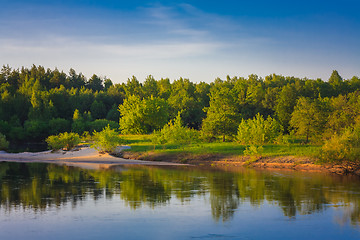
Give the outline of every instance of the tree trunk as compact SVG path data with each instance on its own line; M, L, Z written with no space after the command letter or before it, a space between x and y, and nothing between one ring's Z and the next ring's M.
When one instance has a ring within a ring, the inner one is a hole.
M307 145L309 137L309 133L307 131L306 136L306 142L305 142Z
M225 135L223 135L223 137L222 141L225 142Z

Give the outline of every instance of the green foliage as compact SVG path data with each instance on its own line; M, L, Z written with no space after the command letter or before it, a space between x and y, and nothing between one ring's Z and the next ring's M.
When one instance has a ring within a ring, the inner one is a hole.
M9 143L6 139L5 134L4 136L1 132L0 135L0 150L7 150L9 146Z
M101 119L106 117L107 111L106 113L106 108L105 104L101 101L99 101L95 100L92 104L90 108L91 113L95 120L96 119Z
M239 123L239 115L236 110L236 105L234 93L232 91L232 85L228 82L218 81L215 85L211 90L210 95L210 103L209 107L204 109L207 114L206 118L203 120L202 129L204 135L215 136L220 135L223 137L223 141L225 141L225 136L231 136L236 134L236 129Z
M0 132L8 136L9 132L10 132L11 128L10 124L6 121L2 120L0 120Z
M196 155L211 154L229 155L238 156L242 154L248 148L235 142L220 142L216 141L211 143L203 142L196 142L195 144L183 145L175 143L166 145L166 147L160 148L156 148L155 151L159 153L170 154L178 154L187 153ZM318 153L321 146L317 145L306 145L297 143L295 139L290 139L291 143L290 145L276 144L267 144L262 146L261 156L309 156L316 156ZM124 135L123 138L131 147L131 152L136 152L143 153L154 150L154 143L152 138L148 139L154 135Z
M282 128L280 124L274 119L269 116L266 120L259 114L258 114L252 119L244 120L243 118L238 129L237 139L241 144L250 145L258 145L260 146L267 143L274 143L277 139L282 133Z
M115 151L116 147L123 143L123 141L117 132L108 125L100 132L94 131L93 134L93 144L90 146L92 147L99 151L104 152L112 153Z
M330 85L334 88L340 88L343 82L343 79L342 78L336 70L333 70L333 71L328 81Z
M30 139L33 140L41 140L45 138L47 136L48 132L48 123L44 121L38 120L27 120L24 124L25 135Z
M78 134L70 132L71 133L66 132L56 135L52 135L47 138L46 141L51 149L54 150L62 149L65 148L66 150L70 150L74 148L76 145L80 143L80 138Z
M104 88L103 83L104 80L99 77L95 74L94 73L92 77L91 77L87 83L87 87L93 90L94 91L99 91L103 89Z
M165 125L168 120L169 115L168 110L168 104L163 99L151 97L150 98L141 100L138 96L132 95L126 99L122 105L119 105L119 110L121 117L119 121L120 128L123 134L139 134L150 133L156 130L160 129Z
M295 88L289 85L287 85L283 87L276 100L275 111L276 116L283 128L285 132L288 132L289 128L289 124L291 117L291 113L293 112L295 104L296 104L296 97L297 99Z
M78 133L78 134L82 134L83 132L88 130L88 125L84 118L80 113L78 109L75 109L73 116L73 122L71 126L72 131Z
M118 108L116 104L114 104L109 111L106 116L106 119L109 120L114 121L118 121L120 117L120 112L119 114Z
M95 131L99 132L103 130L105 127L109 125L110 128L113 129L118 129L119 127L118 123L114 121L112 121L105 119L97 119L94 121L89 123L90 131L91 132Z
M355 124L356 117L360 115L360 92L349 93L347 96L340 95L337 97L330 99L330 111L329 116L327 120L326 126L326 130L323 135L326 139L330 138L335 133L339 134L346 128Z
M310 137L316 137L320 136L325 126L327 118L327 111L326 113L325 108L320 100L314 101L308 98L302 97L298 99L298 100L294 110L291 117L290 124L295 130L298 135L306 135L306 142L308 142Z
M263 150L263 146L262 146L251 145L247 147L244 151L244 155L247 155L254 156L258 155L262 153L264 149Z
M178 144L183 145L193 143L198 141L199 139L199 135L198 131L182 126L182 123L180 114L179 112L175 120L172 120L159 131L155 131L153 134L152 142L155 144Z
M81 136L81 141L84 142L90 142L92 141L92 137L88 131L85 131Z
M75 73L75 69L70 69L68 74L56 69L48 69L34 65L28 68L13 69L4 65L0 72L0 130L8 140L16 142L31 141L43 141L47 136L69 131L81 134L87 131L99 131L108 124L115 128L115 123L96 119L106 119L119 122L123 133L146 134L158 131L180 112L183 126L201 130L202 139L209 141L223 140L232 141L237 134L241 119L255 119L257 114L277 119L284 129L285 134L294 132L301 138L313 140L331 139L332 135L341 136L344 130L352 126L360 112L360 78L355 76L350 79L342 79L338 71L333 71L329 80L289 77L273 74L262 78L252 74L247 77L227 76L226 80L216 79L210 84L211 79L203 79L207 82L194 83L188 79L180 78L172 82L167 78L157 80L152 76L148 76L143 84L134 77L121 84L113 84L111 80L92 75L87 82L85 75ZM274 142L273 137L268 140L262 133L249 142ZM279 136L276 143L289 145L293 142Z
M320 158L325 161L329 161L331 162L335 161L339 162L344 161L360 161L360 124L356 124L358 125L352 128L347 128L340 134L334 134L330 139L326 140L320 151Z
M70 121L67 120L62 118L54 118L49 121L49 133L53 135L60 134L58 133L66 132L70 130Z

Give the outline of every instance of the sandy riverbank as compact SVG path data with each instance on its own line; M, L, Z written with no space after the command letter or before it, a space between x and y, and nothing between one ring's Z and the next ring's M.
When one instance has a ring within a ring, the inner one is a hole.
M0 150L0 161L15 162L38 162L62 164L77 166L85 168L107 168L113 165L125 165L129 164L163 166L185 165L226 166L241 166L265 169L283 169L301 171L330 172L342 175L347 174L351 174L360 175L360 165L356 163L334 163L320 164L314 159L306 157L285 156L271 157L261 157L257 158L246 156L233 156L218 154L210 154L196 155L184 153L182 154L169 154L149 152L143 153L136 153L129 151L123 152L123 158L113 156L106 153L102 154L94 149L87 147L82 147L71 151L64 151L60 150L55 152L49 151L39 152L7 153Z
M0 151L0 161L15 162L37 162L52 163L72 165L95 168L100 167L107 167L111 165L137 164L144 165L182 165L178 163L151 161L147 161L128 159L121 158L110 155L106 153L101 155L97 150L87 147L83 147L70 151L65 151L61 150L54 152L50 151L38 152L7 153L3 151Z

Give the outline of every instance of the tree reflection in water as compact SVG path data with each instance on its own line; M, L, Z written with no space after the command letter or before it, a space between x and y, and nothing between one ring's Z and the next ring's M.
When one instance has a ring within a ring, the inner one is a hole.
M135 210L144 206L155 208L159 206L169 204L172 198L178 199L183 203L191 202L196 196L209 199L214 220L219 221L227 221L231 220L236 210L240 208L243 203L248 203L255 207L259 207L266 202L280 207L284 215L294 219L299 214L310 214L323 211L330 206L347 206L342 218L338 219L339 224L349 221L354 225L358 225L360 217L360 182L358 177L344 177L320 174L315 174L263 172L247 169L226 170L222 169L204 169L193 167L172 168L141 166L117 166L102 170L92 170L73 167L39 163L30 163L32 164L0 162L0 207L10 212L12 209L29 208L35 211L44 211L48 207L60 207L66 203L71 203L75 208L77 203L90 198L96 199L120 197L130 208Z

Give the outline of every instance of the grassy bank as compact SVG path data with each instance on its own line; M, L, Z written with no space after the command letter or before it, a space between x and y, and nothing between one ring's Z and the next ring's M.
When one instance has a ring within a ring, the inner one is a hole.
M222 142L200 143L185 145L176 144L156 145L152 144L149 135L127 135L123 137L131 148L129 152L141 154L142 153L151 152L161 154L189 154L196 155L211 154L231 156L244 156L244 151L247 147L234 142ZM298 143L292 143L294 144L280 145L264 145L260 155L265 157L284 156L299 156L303 157L305 156L312 157L316 155L321 146L317 145L306 145Z
M308 144L302 144L301 141L294 141L290 144L276 145L264 145L262 151L256 154L248 155L245 154L246 147L235 142L223 142L201 143L186 145L178 145L174 144L168 145L153 145L149 135L128 135L123 137L131 148L123 153L123 158L182 163L200 165L223 166L246 166L265 169L282 169L302 171L312 171L336 173L341 175L348 174L360 175L360 164L357 162L346 161L338 162L320 162L317 158L322 145Z

